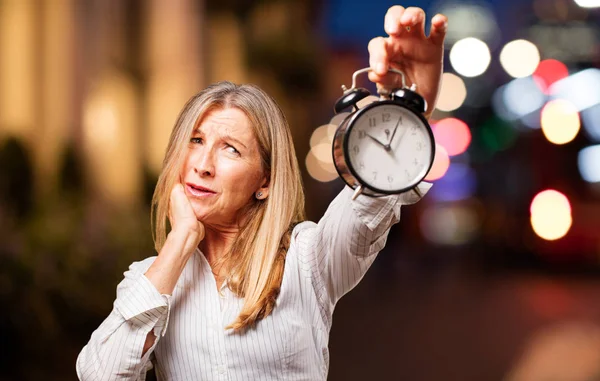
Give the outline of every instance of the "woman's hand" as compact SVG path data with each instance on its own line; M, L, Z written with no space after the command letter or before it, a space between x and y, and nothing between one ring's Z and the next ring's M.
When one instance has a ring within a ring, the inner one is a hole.
M425 36L425 14L422 9L414 7L405 8L401 6L392 6L385 15L385 30L389 37L378 37L371 40L368 47L370 55L370 67L374 70L369 73L369 79L377 84L378 88L382 87L389 89L401 87L402 80L400 75L392 72L387 72L390 67L401 70L405 74L407 86L417 85L416 91L425 98L428 106L425 116L429 118L434 108L440 86L441 75L443 68L444 40L447 28L447 18L443 15L439 14L433 17L429 37Z
M190 202L185 193L183 186L178 183L173 188L170 195L170 202L169 217L172 229L171 231L178 235L181 234L190 237L193 242L195 242L194 249L204 237L205 231L203 224L199 221L197 219Z
M150 266L144 275L156 288L159 293L165 295L172 295L179 278L189 258L205 235L204 225L196 217L182 185L178 183L173 188L170 195L169 218L171 225L171 230L164 245L155 261ZM141 357L154 345L156 338L153 330L147 333Z

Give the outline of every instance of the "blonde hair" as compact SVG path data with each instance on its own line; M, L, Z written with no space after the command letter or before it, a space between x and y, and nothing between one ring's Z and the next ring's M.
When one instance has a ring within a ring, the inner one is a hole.
M304 219L304 197L300 172L287 120L274 100L255 85L238 85L224 81L210 86L190 99L186 104L178 117L170 137L160 176L153 197L152 206L153 235L156 251L160 251L166 240L170 191L179 180L179 173L185 159L192 133L207 113L215 109L234 108L241 110L248 118L258 142L263 169L269 178L269 196L263 200L253 199L241 214L246 222L240 223L239 233L229 252L224 256L228 274L227 279L228 286L234 294L244 299L244 304L237 319L227 328L239 330L250 327L271 313L275 305L282 281L286 252L289 247L292 228Z

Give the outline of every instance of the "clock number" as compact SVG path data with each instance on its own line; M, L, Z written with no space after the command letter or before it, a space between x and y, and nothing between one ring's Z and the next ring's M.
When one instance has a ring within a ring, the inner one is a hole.
M417 166L419 163L418 159L416 157L413 161L413 165Z
M418 143L417 141L416 150L418 151L422 151L423 147L423 143L419 141Z
M411 133L412 135L416 135L417 131L417 127L416 125L412 125L411 128Z
M365 167L364 162L361 161L359 164L359 168L361 171L364 170Z
M355 145L353 148L353 153L354 151L355 155L359 154L360 150L358 145Z
M389 183L392 183L394 180L395 179L391 176L388 176L387 179Z
M363 130L358 130L359 136L358 134L359 139L364 139L366 136L366 132Z
M391 119L391 114L389 113L383 113L382 116L382 122L385 123L390 121Z
M407 179L411 179L409 178L411 177L409 171L407 170L405 170L405 174Z
M373 117L369 118L369 127L375 127L376 125L376 117Z
M378 172L374 171L375 172L372 172L373 176L373 180L374 182L377 178Z

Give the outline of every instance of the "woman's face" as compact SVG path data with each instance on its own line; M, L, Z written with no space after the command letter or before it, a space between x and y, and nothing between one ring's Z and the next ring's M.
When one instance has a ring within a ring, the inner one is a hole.
M258 142L254 134L249 120L243 112L236 108L215 109L204 117L199 126L192 134L186 158L182 169L181 178L183 186L198 220L210 226L227 226L236 224L240 210L251 202L256 192L260 190L265 198L267 194L267 178L262 168Z

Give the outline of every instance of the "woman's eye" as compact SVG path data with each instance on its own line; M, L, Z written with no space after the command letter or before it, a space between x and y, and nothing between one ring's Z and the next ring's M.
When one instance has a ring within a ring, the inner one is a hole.
M202 138L196 137L192 137L190 140L191 143L200 144L202 142Z
M237 155L239 155L239 151L234 147L230 145L227 145L226 150Z

